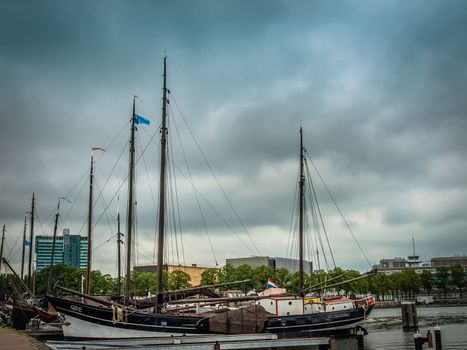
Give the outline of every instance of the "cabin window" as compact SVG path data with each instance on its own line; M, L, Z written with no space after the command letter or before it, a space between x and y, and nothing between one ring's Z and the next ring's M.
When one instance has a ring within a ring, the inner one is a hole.
M292 302L290 300L288 304L291 305L292 305Z
M273 305L273 301L271 301L271 305Z

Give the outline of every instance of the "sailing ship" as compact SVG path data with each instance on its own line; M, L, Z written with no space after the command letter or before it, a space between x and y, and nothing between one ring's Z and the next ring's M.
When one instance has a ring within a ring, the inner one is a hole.
M163 104L162 109L160 178L158 250L157 263L157 293L151 308L139 309L133 306L130 294L130 268L133 221L133 185L135 150L134 144L136 126L135 100L133 98L133 111L131 121L129 181L129 191L127 223L127 250L126 293L123 304L58 287L63 291L74 294L74 298L49 294L47 298L56 310L62 315L64 336L68 338L117 338L212 334L275 333L282 337L303 336L352 328L365 318L370 312L375 302L370 295L357 300L345 299L329 303L319 302L305 295L303 260L303 234L304 188L305 178L303 166L304 159L302 130L300 128L300 174L299 178L300 196L300 214L299 233L300 247L299 258L300 279L298 296L252 296L232 298L181 299L176 303L198 303L198 305L218 305L241 302L241 306L220 308L215 311L201 312L199 307L192 313L179 313L177 307L167 307L167 300L173 300L174 294L164 290L163 283L166 189L167 123L167 60L165 56L163 70Z
M21 275L18 275L8 260L3 255L3 246L5 230L5 225L3 226L2 243L0 250L0 267L3 263L7 267L13 276L15 281L19 284L19 290L18 295L10 295L8 301L11 307L9 317L12 326L17 329L24 330L29 322L33 318L37 318L44 322L49 323L53 322L57 320L57 315L54 311L50 311L43 308L42 300L36 297L34 291L34 281L31 275L32 267L32 245L34 234L34 225L35 195L33 192L32 200L30 221L31 225L29 245L29 262L27 283L23 278L24 274L24 267L26 251L26 215L25 217L22 244Z

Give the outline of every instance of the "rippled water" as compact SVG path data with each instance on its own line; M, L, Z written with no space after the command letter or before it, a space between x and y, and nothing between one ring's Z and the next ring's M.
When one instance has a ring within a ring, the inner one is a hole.
M365 338L365 350L373 350L414 349L414 343L413 332L403 332L401 322L401 308L395 308L393 309L377 309L373 310L370 316L365 322L361 324L369 333ZM431 307L419 306L417 310L420 332L425 337L427 330L433 331L434 326L440 325L441 331L443 350L453 349L454 350L467 349L467 307ZM423 347L428 349L427 344Z

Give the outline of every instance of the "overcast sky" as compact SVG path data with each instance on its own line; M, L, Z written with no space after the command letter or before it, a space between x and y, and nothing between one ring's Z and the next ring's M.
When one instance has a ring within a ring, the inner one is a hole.
M183 1L0 1L0 165L0 224L6 224L6 255L19 266L24 215L29 210L33 190L37 197L36 234L51 234L58 197L66 195L72 204L62 201L59 226L86 236L88 177L91 148L99 145L108 151L97 154L94 220L94 268L116 274L115 242L117 206L122 214L122 229L125 233L129 125L133 95L138 95L136 111L151 120L151 125L137 128L137 264L150 263L154 260L159 165L158 128L161 120L162 66L165 49L168 57L168 73L170 134L176 173L178 207L183 234L168 237L167 261L211 266L224 264L226 258L260 255L293 257L290 228L297 177L299 128L303 125L307 154L319 170L371 265L383 258L411 255L414 235L417 254L424 258L467 254L467 94L467 3L463 1L223 1L213 0ZM325 191L317 190L337 266L365 271L369 266ZM187 179L190 175L196 187L196 195ZM319 177L312 181L319 187Z

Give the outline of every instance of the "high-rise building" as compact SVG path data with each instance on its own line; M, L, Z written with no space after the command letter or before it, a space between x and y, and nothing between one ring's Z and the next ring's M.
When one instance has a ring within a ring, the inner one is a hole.
M56 236L54 258L54 265L61 264L65 264L73 267L85 269L87 262L87 237L82 237L79 235L70 235L69 229L63 229L63 236ZM40 270L46 267L50 266L52 253L53 236L43 235L38 235L35 239L36 269Z
M39 235L35 237L36 268L38 271L46 267L50 266L51 262L53 241L53 236ZM57 237L55 242L54 259L54 265L59 264L63 264L63 237Z

